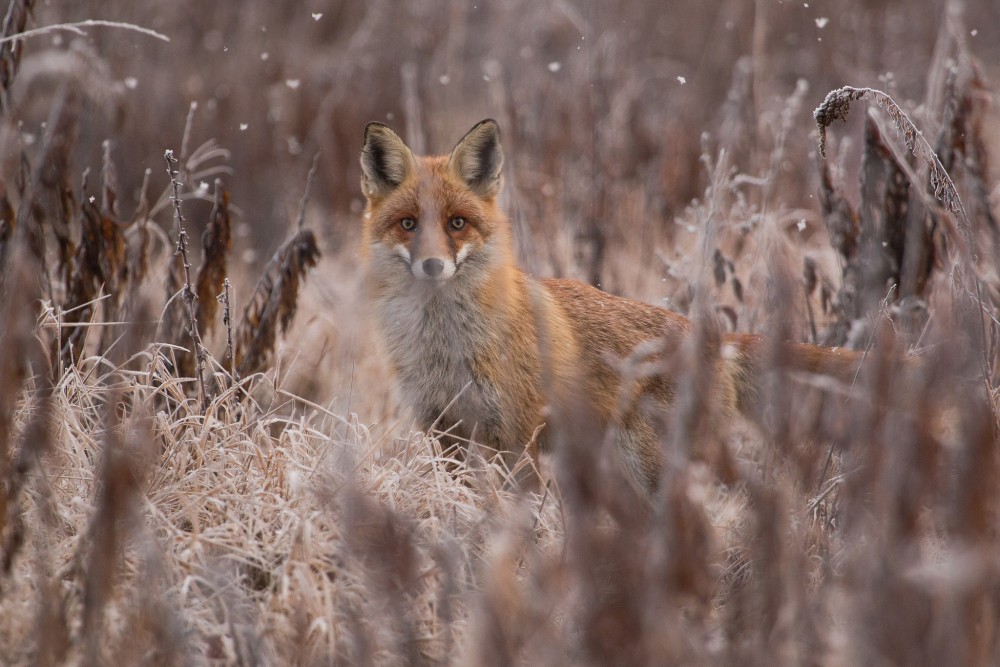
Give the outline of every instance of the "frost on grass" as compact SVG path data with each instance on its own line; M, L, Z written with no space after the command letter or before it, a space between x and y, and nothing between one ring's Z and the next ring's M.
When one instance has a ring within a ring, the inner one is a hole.
M43 465L47 475L27 478L25 491L38 502L24 504L24 546L3 586L5 608L29 609L34 601L52 614L0 614L0 664L24 664L33 650L59 664L111 664L112 655L128 664L178 664L323 664L335 658L346 664L371 664L358 654L358 644L370 644L376 651L413 659L444 659L460 636L475 555L464 547L507 502L490 493L474 492L467 476L448 473L452 462L430 440L414 437L401 457L381 456L368 428L288 397L293 407L280 414L257 405L250 395L265 382L217 397L205 417L166 367L158 351L152 347L141 354L149 371L101 378L100 359L84 359L61 380L51 394L52 446ZM41 405L31 397L14 414L17 435ZM551 510L535 525L536 534L550 530L556 516ZM36 645L40 626L53 646ZM81 617L87 633L76 637Z

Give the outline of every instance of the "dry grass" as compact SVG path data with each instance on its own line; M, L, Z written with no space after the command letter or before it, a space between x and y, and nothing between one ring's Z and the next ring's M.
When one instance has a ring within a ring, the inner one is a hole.
M45 665L478 664L988 665L1000 662L997 405L1000 370L997 75L976 61L997 62L1000 24L990 2L911 4L851 1L829 10L767 3L515 3L473 10L463 4L310 1L292 9L262 0L216 6L185 0L166 16L157 2L80 2L70 8L13 0L2 38L40 27L32 38L0 44L0 663ZM712 424L703 361L695 354L671 368L687 390L663 422L667 470L650 509L616 485L599 435L581 428L541 458L544 487L520 494L504 483L511 473L479 447L457 462L429 435L411 431L369 343L357 261L357 154L365 121L389 119L412 144L443 151L460 130L486 115L500 119L509 163L506 195L522 261L535 273L578 277L697 317L701 345L726 328L864 349L864 370L850 389L816 378L767 374L768 409L759 424ZM821 161L808 110L829 89L823 125L868 98L876 105L830 131ZM176 221L204 237L178 260ZM162 154L180 146L168 180ZM191 353L193 332L202 338L202 361Z

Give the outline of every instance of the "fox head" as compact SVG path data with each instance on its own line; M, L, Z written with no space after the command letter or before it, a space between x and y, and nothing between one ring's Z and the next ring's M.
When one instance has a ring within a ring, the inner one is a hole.
M509 249L509 225L497 206L497 197L501 189L503 156L498 124L488 118L475 125L447 156L416 157L398 135L383 123L371 122L366 127L361 159L362 173L361 186L367 201L365 216L365 248L369 262L383 281L416 282L429 287L445 287L459 276L480 274L491 265L504 260Z

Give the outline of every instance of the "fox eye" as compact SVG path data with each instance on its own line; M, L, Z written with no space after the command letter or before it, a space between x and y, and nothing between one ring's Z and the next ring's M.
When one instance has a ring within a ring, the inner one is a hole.
M407 217L400 220L400 225L404 230L409 231L413 230L416 226L416 222L413 218Z
M452 217L449 222L451 228L457 231L463 229L466 225L467 222L465 218L461 217Z

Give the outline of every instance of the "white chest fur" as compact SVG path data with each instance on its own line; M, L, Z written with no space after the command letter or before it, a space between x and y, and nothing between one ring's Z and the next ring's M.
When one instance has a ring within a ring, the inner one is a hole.
M474 427L482 428L500 418L500 397L496 387L488 379L477 374L478 361L486 348L496 349L495 338L500 334L495 323L480 309L473 307L472 295L453 285L439 287L417 283L377 301L374 314L384 351L394 370L403 401L413 409L418 420L434 420L448 405L449 418L462 420L468 432Z

